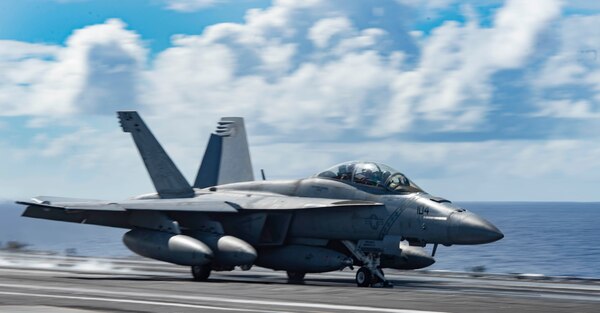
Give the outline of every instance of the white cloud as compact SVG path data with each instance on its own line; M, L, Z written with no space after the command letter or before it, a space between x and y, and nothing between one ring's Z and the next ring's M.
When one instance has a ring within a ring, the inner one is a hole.
M10 40L0 40L0 62L15 61L31 58L53 58L59 50L58 46L43 44L39 44Z
M571 16L560 21L556 27L557 52L543 60L541 68L533 79L533 84L540 115L571 118L582 118L597 117L600 113L600 15L593 15L589 16Z
M334 18L328 18L317 21L309 30L308 38L312 40L315 46L319 48L326 48L331 40L335 35L347 33L353 31L351 23L346 17L336 17Z
M559 6L553 2L546 2L543 9L532 10L532 5L513 0L499 11L491 28L481 27L474 18L465 25L449 22L434 30L432 35L420 41L422 53L414 68L406 61L401 50L391 53L385 50L385 42L393 39L384 30L377 28L356 29L349 17L338 11L333 17L323 13L326 5L319 2L303 3L280 1L268 9L249 11L245 24L220 24L209 27L202 35L181 37L175 40L177 47L167 50L158 57L154 70L148 73L153 84L147 101L157 108L160 103L171 103L170 110L203 110L223 114L236 113L259 119L270 126L288 133L293 130L312 129L335 122L338 128L358 128L377 136L409 131L420 121L427 123L425 129L436 131L470 130L486 120L492 89L488 79L498 71L521 66L532 51L537 34L558 14ZM307 48L305 39L316 48ZM507 46L511 47L503 53L497 53Z
M35 146L21 150L2 142L4 170L19 176L9 165L33 163L58 162L57 169L38 169L49 175L35 182L39 189L57 179L56 188L79 190L81 195L101 193L91 187L102 185L108 195L117 186L119 195L152 190L128 135L120 133L114 118L86 117L86 113L106 113L121 108L139 109L188 179L193 178L208 135L221 115L246 116L255 167L265 168L270 178L306 176L335 163L351 159L379 160L401 169L431 192L456 199L544 199L546 190L554 190L556 199L570 199L585 192L559 183L581 177L597 182L599 149L593 149L593 141L497 141L442 143L414 143L391 139L402 133L415 134L482 129L489 120L495 88L491 78L506 70L523 70L536 80L515 82L534 89L539 93L567 86L585 86L593 97L586 99L536 96L544 103L534 117L596 117L600 75L589 51L598 47L595 18L576 17L554 25L560 6L556 1L510 1L498 10L490 24L480 22L474 11L465 6L466 23L448 21L428 33L412 36L413 30L382 25L395 15L381 8L386 2L367 5L368 19L345 6L318 1L276 1L270 8L249 10L243 23L221 23L206 28L202 34L173 36L173 45L147 62L148 54L139 35L116 19L76 31L63 46L0 41L0 67L0 114L34 116L28 122ZM559 50L541 58L538 54L547 43L538 42L554 26L561 31ZM62 135L41 135L62 117L73 131ZM32 172L4 190L19 193L37 176ZM534 181L547 189L539 188L528 198L528 185ZM445 9L449 3L441 0L431 10ZM145 181L144 189L132 183ZM405 46L415 44L414 52ZM366 141L365 133L375 138ZM135 169L129 177L128 166ZM125 171L127 179L119 181Z
M566 100L554 100L550 101L546 101L538 105L542 108L534 116L564 118L581 119L600 118L600 108L594 108L590 102L585 100L574 101Z
M264 168L269 179L284 179L310 176L334 164L350 160L369 160L385 163L403 172L428 192L454 200L541 200L545 201L566 200L590 201L597 200L594 185L599 181L600 165L596 160L600 157L600 145L592 140L512 141L498 141L443 143L435 142L425 143L409 142L398 140L387 140L376 142L363 142L352 145L341 143L289 143L254 145L252 151L256 169Z
M500 67L511 68L520 66L525 58L530 55L536 44L536 35L547 26L550 21L559 15L560 11L560 2L540 0L534 1L522 1L514 0L507 2L505 6L496 14L494 21L495 28L489 35L490 44L485 48L486 52L496 65Z
M600 178L600 147L595 140L509 141L459 142L452 143L426 142L409 142L402 140L389 140L353 143L315 142L289 143L271 141L269 137L260 138L254 131L249 131L254 170L265 169L268 179L285 179L306 177L339 162L358 159L383 162L402 171L428 192L454 200L596 200L595 186ZM33 145L20 148L8 146L4 140L0 140L0 147L3 152L0 171L11 180L0 180L0 188L4 197L27 197L36 194L48 194L111 199L125 198L131 195L152 191L152 186L129 135L120 132L113 117L96 117L102 125L111 124L109 131L82 126L69 133L54 137L40 136ZM200 138L198 130L190 119L179 120L175 123L157 118L145 118L149 125L188 179L193 179L208 137ZM249 130L256 128L256 121L247 120Z
M11 51L0 53L0 68L6 69L0 78L0 115L65 115L82 112L99 112L114 111L115 106L137 106L137 81L139 73L144 67L146 52L141 43L138 35L125 29L125 24L118 20L112 19L103 24L89 26L74 32L67 41L65 47L37 44L26 44L7 41L0 42L3 51Z
M2 195L13 200L24 199L37 195L57 195L90 198L119 199L153 190L146 173L142 161L137 153L129 135L122 133L115 118L97 116L92 119L71 121L74 126L64 129L59 126L33 130L30 143L16 145L9 142L4 138L0 139L0 149L4 152L0 157L0 170L6 179L0 180ZM108 126L105 130L102 126Z
M181 12L192 12L207 8L216 4L219 0L165 0L167 9Z
M464 25L454 22L447 22L433 30L432 34L421 41L422 52L417 67L413 70L401 72L395 77L394 95L388 106L385 122L386 127L375 130L377 134L404 131L415 124L418 116L426 122L434 123L434 129L449 130L471 130L485 122L490 103L493 87L490 83L491 76L499 71L522 66L535 47L536 37L559 12L558 3L554 2L516 1L510 1L496 13L492 28L481 27L473 14L466 10L470 20Z
M5 115L13 115L28 111L22 108L27 106L26 100L29 96L31 86L40 82L42 77L49 69L53 59L56 58L59 51L59 47L41 44L32 44L13 41L0 41L0 114Z
M407 30L371 27L388 16L372 16L373 23L353 22L353 13L320 1L276 1L271 8L250 10L243 24L226 23L209 26L202 35L173 37L174 46L158 54L148 69L144 68L147 53L138 35L117 19L78 30L69 39L64 48L44 47L53 50L54 60L28 59L38 71L5 85L15 90L3 102L4 114L71 114L81 112L109 112L119 108L143 105L162 114L179 114L191 111L205 115L236 114L258 119L269 126L287 133L329 125L331 129L357 128L371 135L380 136L426 129L430 131L471 130L486 121L492 90L489 79L495 72L521 66L532 52L537 35L559 11L556 2L545 2L541 9L532 2L509 1L497 14L491 27L481 27L474 16L464 25L450 21L435 29L430 36L417 39L422 53L415 60L405 57L410 52L389 50L399 31L411 38ZM25 96L18 107L7 102L18 92Z

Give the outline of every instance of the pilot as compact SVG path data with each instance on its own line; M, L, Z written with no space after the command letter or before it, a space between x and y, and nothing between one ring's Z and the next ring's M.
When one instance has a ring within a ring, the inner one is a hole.
M405 186L409 186L409 182L407 178L403 175L401 175L403 174L399 175L400 179L400 185Z
M349 165L344 165L346 164L339 166L338 171L337 178L343 180L351 180L352 174L353 168L354 170L354 166L353 164Z
M373 171L372 169L366 168L361 171L361 173L357 173L355 180L358 183L374 186L376 186L380 184L381 180L381 172L377 170Z
M378 186L382 185L382 183L384 180L382 178L382 172L379 170L372 172L371 181L373 185Z
M385 171L382 175L381 182L384 183L386 182L391 175L391 172L389 171Z
M356 183L364 184L368 184L368 181L371 176L371 170L367 169L362 169L360 172L355 175L354 179Z
M404 175L400 174L394 174L389 183L388 188L394 190L402 187L409 186L409 182L407 178Z

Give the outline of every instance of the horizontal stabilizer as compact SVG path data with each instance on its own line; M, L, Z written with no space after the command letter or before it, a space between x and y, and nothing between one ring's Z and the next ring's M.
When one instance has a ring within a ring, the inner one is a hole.
M185 178L178 169L143 121L137 112L133 111L119 111L118 115L123 131L131 134L155 187L156 190L161 198L189 198L194 196L194 192Z
M236 182L253 181L254 179L247 138L243 118L237 117L224 117L218 123L216 131L211 134L203 159L194 184L194 188L202 188Z

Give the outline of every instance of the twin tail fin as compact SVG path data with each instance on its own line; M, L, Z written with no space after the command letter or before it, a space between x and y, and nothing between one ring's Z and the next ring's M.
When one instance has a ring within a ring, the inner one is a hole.
M131 134L141 156L143 160L157 192L161 198L190 198L194 196L194 191L188 182L156 139L137 112L133 111L118 111L118 117L123 131Z

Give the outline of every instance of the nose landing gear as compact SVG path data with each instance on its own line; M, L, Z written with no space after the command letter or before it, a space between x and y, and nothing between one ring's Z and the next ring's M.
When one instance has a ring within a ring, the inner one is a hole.
M364 267L362 267L357 271L356 276L356 282L358 287L367 287L371 285L372 284L373 276L368 268Z
M363 266L357 271L356 278L357 287L380 287L393 288L393 285L388 281L387 281L381 268L380 267L380 257L381 253L375 252L370 252L366 253L350 241L341 241L352 253L355 257L363 263Z
M356 282L358 287L378 287L393 288L393 285L388 281L380 277L384 277L383 271L381 269L377 268L374 272L370 269L366 267L361 267L356 274Z

